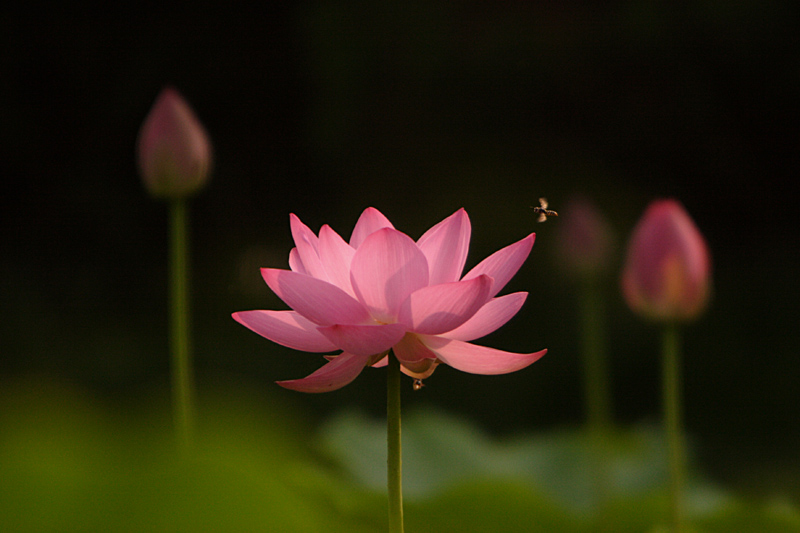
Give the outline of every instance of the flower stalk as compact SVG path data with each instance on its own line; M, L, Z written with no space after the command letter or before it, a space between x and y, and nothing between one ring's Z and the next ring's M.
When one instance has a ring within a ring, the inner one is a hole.
M683 206L675 200L659 200L651 203L638 223L631 238L621 281L623 294L630 308L636 313L663 326L662 341L662 385L664 420L668 451L670 510L673 531L680 532L684 528L683 491L686 463L682 431L679 323L695 320L707 308L711 286L711 257L704 238Z
M178 445L183 452L187 452L191 447L193 426L193 373L190 349L188 288L189 282L188 255L188 209L184 199L174 199L170 203L170 338L172 394L173 415Z
M607 429L611 420L610 396L609 391L608 366L605 354L603 318L605 316L599 284L594 277L583 279L581 306L582 344L583 363L585 368L584 385L584 392L588 425L591 432L602 433Z
M594 459L592 463L593 473L595 506L598 531L609 531L606 517L607 505L609 500L610 474L608 466L609 446L608 442L612 421L608 365L605 349L604 318L605 314L599 279L594 276L587 276L582 279L580 312L581 328L581 348L584 372L584 398L588 432Z
M187 102L174 88L167 87L162 90L140 128L137 144L137 162L144 187L153 198L167 201L169 205L169 298L172 408L178 447L185 454L191 446L193 426L193 383L189 325L188 217L187 198L199 192L207 184L212 164L212 148L207 133Z
M683 531L683 519L682 496L685 467L685 456L683 446L681 405L680 398L681 383L679 337L678 326L672 322L665 324L662 339L662 359L663 405L667 437L669 464L669 490L672 530L676 533Z
M401 421L401 377L400 362L393 354L389 355L387 386L387 456L389 529L389 533L403 533L402 470Z

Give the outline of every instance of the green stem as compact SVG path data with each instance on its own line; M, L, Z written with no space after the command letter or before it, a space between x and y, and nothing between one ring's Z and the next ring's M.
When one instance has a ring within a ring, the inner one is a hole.
M193 389L192 364L190 351L188 287L189 283L188 256L188 210L184 199L171 200L170 209L170 338L172 394L173 414L178 445L183 452L187 452L191 446L193 423Z
M677 326L673 324L667 324L664 329L662 350L663 376L663 400L669 458L669 485L671 516L673 531L677 533L682 531L683 519L682 498L685 464L681 423L681 408L680 401L681 379L679 349L679 335Z
M604 309L599 280L595 277L587 277L582 282L580 313L581 325L581 345L584 373L584 400L592 459L593 479L596 507L596 531L612 531L607 516L608 495L610 484L608 465L608 434L612 420L608 370L605 348Z
M605 343L603 322L604 310L598 282L594 279L588 279L584 281L581 305L582 339L582 349L585 372L584 387L585 404L589 427L596 432L602 432L609 426L611 419L609 384L607 363L604 347Z
M388 433L387 437L388 453L388 488L389 510L389 533L403 533L402 474L401 425L401 377L400 364L394 354L390 352L389 357L387 388L387 423Z

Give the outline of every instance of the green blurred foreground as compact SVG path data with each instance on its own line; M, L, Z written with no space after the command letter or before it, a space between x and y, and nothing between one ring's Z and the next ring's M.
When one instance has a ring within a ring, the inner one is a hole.
M0 514L4 531L190 531L383 532L386 523L384 422L344 411L313 433L300 416L263 394L242 388L202 394L196 449L191 459L180 459L175 452L168 410L151 405L111 406L61 384L44 381L4 383L0 389ZM641 426L616 433L600 445L607 449L607 501L599 517L595 497L598 448L576 430L516 437L500 442L488 438L468 422L437 412L413 412L405 418L403 436L407 531L592 532L600 522L614 531L658 531L666 512L664 449L658 431ZM689 515L696 532L800 532L800 511L786 502L745 502L694 477L689 489Z

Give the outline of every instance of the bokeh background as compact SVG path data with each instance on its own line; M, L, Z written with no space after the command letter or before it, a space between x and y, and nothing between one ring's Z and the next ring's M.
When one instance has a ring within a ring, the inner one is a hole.
M25 425L26 416L64 404L63 389L125 421L131 411L168 411L166 207L148 198L137 176L134 147L139 126L163 85L172 84L187 98L210 134L216 153L210 186L192 201L194 347L200 396L245 391L306 437L343 409L353 408L377 418L385 412L383 371L371 370L340 392L316 396L283 391L272 382L304 376L319 366L320 358L273 345L236 324L228 315L237 310L281 307L258 275L260 266L284 267L291 242L288 217L292 211L315 231L325 223L347 236L363 208L375 206L412 237L465 206L474 226L468 266L534 230L538 236L532 255L507 290L529 290L531 297L514 321L482 342L511 351L550 350L546 357L524 371L503 377L472 376L441 367L422 391L404 396L407 410L436 407L499 437L580 425L584 418L577 327L577 287L557 262L560 218L538 225L529 208L545 195L556 210L578 194L597 202L616 234L620 254L635 221L652 199L667 196L681 200L709 242L714 264L714 301L705 316L684 330L685 409L694 462L704 474L744 495L800 497L800 414L798 188L800 63L798 6L792 1L606 2L342 2L263 3L256 12L194 6L191 11L116 7L101 16L73 8L28 6L0 22L0 221L0 310L0 372L7 423ZM604 284L615 417L622 426L659 419L658 329L633 317L618 295L618 263Z

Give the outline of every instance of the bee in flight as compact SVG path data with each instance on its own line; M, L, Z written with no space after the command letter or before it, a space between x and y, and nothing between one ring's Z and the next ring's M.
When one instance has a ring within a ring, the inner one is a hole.
M414 379L413 386L413 391L417 391L421 389L425 386L422 380L417 378L418 379Z
M545 222L548 216L553 216L557 217L558 213L555 211L547 209L549 205L547 199L542 197L543 198L539 198L540 206L536 207L533 207L534 213L539 214L538 222Z

